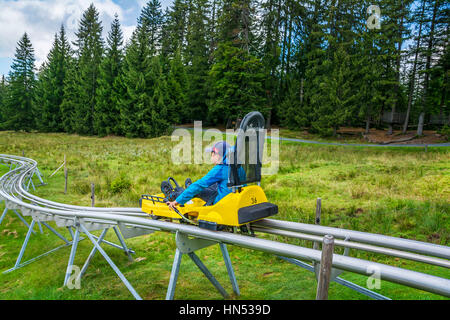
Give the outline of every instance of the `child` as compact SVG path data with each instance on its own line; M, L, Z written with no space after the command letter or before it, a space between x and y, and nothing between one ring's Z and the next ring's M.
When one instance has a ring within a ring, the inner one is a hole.
M231 192L231 189L227 187L229 170L229 167L227 159L227 154L230 148L230 146L224 141L216 143L212 148L207 148L205 152L211 152L211 159L215 166L202 178L191 184L186 183L186 189L172 202L167 202L168 206L173 209L178 205L183 205L196 196L201 198L206 201L206 205L216 204L220 200Z

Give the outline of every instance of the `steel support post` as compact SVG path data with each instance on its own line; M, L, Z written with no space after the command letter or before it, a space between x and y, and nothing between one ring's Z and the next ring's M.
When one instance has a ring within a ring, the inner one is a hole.
M97 246L96 248L95 244L89 255L80 272L79 276L80 280L82 276L83 276L87 269L92 259L97 251ZM97 240L97 244L100 246L109 228L105 228L102 232L100 236Z
M86 234L89 239L94 245L101 254L116 273L128 289L133 296L138 300L142 300L142 299L118 268L110 258L93 237L85 227L83 224L80 224L81 231Z
M175 254L170 278L168 288L166 295L166 300L172 300L174 296L177 281L182 258L183 254L187 254L191 259L207 278L221 294L224 298L228 298L229 295L194 252L206 247L217 244L219 242L194 238L195 239L189 239L189 237L183 233L177 232L176 237L177 248ZM236 279L226 245L222 243L219 243L231 283L232 283L233 291L238 295L240 294Z
M32 186L34 191L36 191L35 186L32 180L32 178L34 174L34 173L30 175L29 181L28 183L27 190L29 190L29 188L30 182Z
M131 252L128 248L123 237L122 236L120 232L116 226L114 226L113 229L118 239L121 244L124 251L127 256L129 261L131 262L134 261L132 255L131 257Z
M191 253L187 253L188 255L191 259L197 266L207 278L221 294L224 298L228 298L229 296L227 292L225 290L215 278L194 252L189 252Z
M236 295L240 295L239 287L238 286L233 267L232 266L230 257L227 248L226 244L220 243L219 243L222 253L227 270L230 280L232 284L233 290L234 291Z
M80 228L77 224L74 237L72 242L72 246L67 267L64 281L63 286L66 286L70 276L72 272L73 263L75 256L78 244L80 232Z
M46 185L43 180L42 177L42 175L39 169L36 166L36 169L34 173L36 174L38 178L41 183L41 184L37 186L41 186Z
M19 266L24 253L31 235L35 222L33 219L29 228L23 244L21 250L17 259L15 265L13 269L17 269Z
M170 277L168 288L166 295L166 300L173 300L177 281L180 267L182 258L182 254L178 248L177 247L175 254L174 260Z
M1 224L8 210L9 209L5 207L5 208L0 218L0 224Z

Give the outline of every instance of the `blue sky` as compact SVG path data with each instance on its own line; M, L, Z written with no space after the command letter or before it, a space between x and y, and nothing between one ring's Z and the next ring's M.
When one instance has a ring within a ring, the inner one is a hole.
M136 25L136 21L147 0L0 0L0 76L8 74L14 55L17 42L26 31L32 42L35 51L36 67L40 66L45 59L53 43L54 34L59 30L61 24L65 24L69 40L73 42L75 38L74 34L78 27L78 23L83 11L93 2L100 14L100 18L103 24L103 36L106 37L115 13L119 15L125 39L129 39ZM173 0L160 0L163 10L173 2Z

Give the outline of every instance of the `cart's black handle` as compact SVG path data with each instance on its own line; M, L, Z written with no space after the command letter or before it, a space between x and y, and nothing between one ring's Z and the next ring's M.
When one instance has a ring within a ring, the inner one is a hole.
M171 188L175 189L172 185L170 181L171 180L173 181L177 189L178 187L179 189L179 186L175 179L173 177L169 177L167 181L168 181L168 183L173 187Z

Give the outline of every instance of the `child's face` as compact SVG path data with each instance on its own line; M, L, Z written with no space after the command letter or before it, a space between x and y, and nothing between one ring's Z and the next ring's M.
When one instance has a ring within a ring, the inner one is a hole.
M220 164L222 162L222 158L218 153L212 152L211 153L211 160L213 164Z

